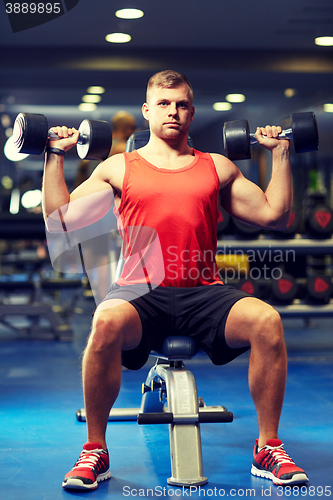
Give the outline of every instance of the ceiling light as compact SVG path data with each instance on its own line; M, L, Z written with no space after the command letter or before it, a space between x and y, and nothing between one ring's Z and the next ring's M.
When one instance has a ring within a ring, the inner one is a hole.
M143 17L144 13L143 11L138 9L132 8L126 8L118 10L115 12L116 17L124 19L137 19Z
M103 94L105 91L104 87L100 86L90 86L87 90L88 93L93 94Z
M41 190L37 189L36 190L32 190L28 191L23 194L21 199L21 203L24 208L29 209L37 207L41 203L42 199L42 194Z
M81 103L78 107L80 111L88 112L93 111L97 108L96 104L92 103Z
M285 97L290 98L297 94L297 93L296 89L290 88L286 88L288 89L285 89L284 93Z
M4 188L8 190L13 188L13 180L7 175L6 175L1 179L1 183Z
M333 36L324 36L322 37L317 37L315 40L315 44L321 46L333 46Z
M105 37L106 41L110 42L111 43L126 43L130 41L131 40L131 36L129 34L121 33L111 33L113 34L109 34Z
M236 103L244 102L245 100L245 95L241 94L234 93L236 94L229 94L226 96L226 100L229 102Z
M14 139L12 135L6 142L4 148L4 153L7 159L14 162L20 161L28 157L30 155L18 152L17 148L14 143Z
M102 99L100 95L88 94L89 95L85 95L82 97L82 101L85 103L97 103L101 101L101 99Z
M14 215L18 213L20 208L20 191L18 188L14 188L11 192L10 201L9 212Z
M11 120L9 116L10 115L4 114L1 117L1 123L4 128L6 128L10 127L11 124Z
M323 109L326 113L327 112L333 113L333 103L328 103L323 105Z
M216 111L227 111L231 109L232 107L232 105L230 103L226 102L217 102L213 104L213 109Z

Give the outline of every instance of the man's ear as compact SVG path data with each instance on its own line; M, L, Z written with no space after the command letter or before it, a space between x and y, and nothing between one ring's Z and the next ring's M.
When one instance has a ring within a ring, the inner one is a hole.
M191 123L193 121L195 112L195 108L196 107L192 106L191 117Z
M148 121L149 121L148 115L149 113L149 107L147 103L144 103L142 106L142 114L144 119Z

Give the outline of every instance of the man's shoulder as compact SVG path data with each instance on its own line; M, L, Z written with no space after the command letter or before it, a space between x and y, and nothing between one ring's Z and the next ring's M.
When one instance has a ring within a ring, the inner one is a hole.
M237 166L226 157L220 154L216 153L209 153L213 161L221 184L224 185L229 182L235 179L240 172Z
M209 153L216 166L221 167L223 167L231 169L237 169L236 165L225 156L221 154L217 153Z
M110 183L116 187L120 186L125 170L125 159L123 153L119 153L109 157L98 165L93 173L95 177Z
M125 165L125 157L123 153L117 153L107 158L106 160L99 164L100 171L101 170L108 169L113 169Z
M226 164L230 162L231 163L226 157L221 154L217 153L209 153L212 158L214 162Z

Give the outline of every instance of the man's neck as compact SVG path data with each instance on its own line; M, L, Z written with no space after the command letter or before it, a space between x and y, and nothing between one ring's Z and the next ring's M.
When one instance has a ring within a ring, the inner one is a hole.
M193 154L192 150L187 143L188 137L186 136L180 138L174 139L168 139L160 138L152 134L151 135L147 145L142 148L142 150L145 154L157 157L160 156L166 158L175 158L180 156L189 155Z

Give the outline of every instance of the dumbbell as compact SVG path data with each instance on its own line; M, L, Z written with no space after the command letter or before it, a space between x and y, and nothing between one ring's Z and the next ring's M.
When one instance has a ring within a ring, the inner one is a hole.
M283 273L280 278L272 280L270 289L273 303L279 303L283 304L292 303L296 297L298 290L298 285L295 278L291 274Z
M296 153L308 152L318 150L319 144L319 137L316 117L313 112L305 112L303 113L293 113L290 115L291 127L282 131L277 138L284 139L292 139L294 143L294 148ZM223 139L225 154L231 161L246 159L251 159L251 153L250 146L258 142L255 137L249 130L249 125L247 120L237 120L235 121L225 122L223 128Z
M256 239L259 235L261 232L261 228L250 224L245 223L233 217L231 218L232 222L235 229L235 232L240 236L246 239Z
M229 225L231 218L228 212L226 212L220 205L219 207L219 215L217 227L217 236L218 238L222 237L226 234L228 234L229 226Z
M257 281L253 279L249 278L244 278L246 279L242 279L236 284L236 288L247 293L252 296L259 298L259 285Z
M330 299L332 292L332 278L322 273L317 273L307 279L307 298L309 302L322 303L328 303Z
M28 154L39 155L44 152L49 139L58 139L57 135L49 130L48 123L46 117L41 114L19 113L16 118L14 123L13 134L14 143L18 152ZM112 138L111 125L106 121L84 119L81 123L79 129L80 134L77 149L78 156L82 159L104 160L108 157L112 143Z
M307 231L309 231L310 235L317 238L329 238L333 231L333 211L330 207L323 205L318 205L317 207L311 208L307 214L305 222L305 226Z

